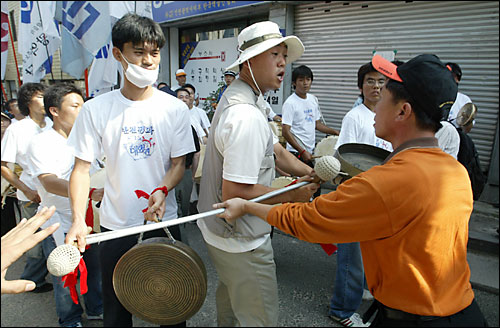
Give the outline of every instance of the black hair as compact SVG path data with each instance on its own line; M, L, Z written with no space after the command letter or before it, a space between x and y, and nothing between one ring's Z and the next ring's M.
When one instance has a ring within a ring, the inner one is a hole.
M160 49L165 45L166 41L163 31L158 23L147 17L141 16L134 13L128 13L118 20L114 25L112 29L112 39L113 45L122 51L125 43L130 42L134 45L141 45L147 42L155 45Z
M21 87L18 94L18 106L21 113L25 116L29 116L30 111L29 109L29 105L35 93L39 92L43 93L45 89L44 85L40 83L24 83Z
M363 88L364 78L366 74L373 72L378 72L373 66L371 62L369 62L359 67L357 75L358 79L357 84L359 89L362 90ZM362 91L359 96L361 97L364 102L364 96Z
M191 84L186 83L183 87L184 89L191 88L193 90L193 94L197 92L196 91L195 87Z
M60 108L64 97L69 94L74 93L79 95L84 98L81 90L74 85L69 83L58 83L51 86L45 91L44 98L44 105L47 116L53 121L53 116L49 109L52 107Z
M444 65L450 67L452 72L457 78L460 82L462 75L462 71L460 67L457 63L449 62Z
M434 117L430 117L426 111L413 100L413 99L402 83L391 79L390 78L384 87L390 92L393 98L393 102L396 103L400 101L408 102L411 106L414 113L415 113L417 126L421 129L427 130L431 130L436 133L442 126L440 122L441 118L438 116ZM436 110L436 114L438 113Z
M15 102L17 102L19 101L15 98L11 98L13 99L8 100L4 105L5 110L9 112L10 114L10 105Z
M189 90L188 90L184 87L180 87L182 88L179 88L175 90L176 96L178 96L178 94L180 91L184 91L188 93L189 94L190 94Z
M160 89L161 87L159 86L163 85L165 86L169 85L165 82L160 82L157 84L157 88Z
M311 78L311 82L313 79L313 75L312 70L308 67L304 65L300 65L302 66L299 66L292 71L292 82L296 82L297 79L301 77L310 78Z
M357 83L358 88L362 90L363 88L364 78L366 74L373 72L378 72L373 66L371 62L368 62L360 67L358 70L357 77L358 78Z

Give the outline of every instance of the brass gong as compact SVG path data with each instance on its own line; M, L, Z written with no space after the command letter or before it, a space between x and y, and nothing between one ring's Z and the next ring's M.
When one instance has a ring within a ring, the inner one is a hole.
M347 143L340 146L335 153L334 157L338 159L341 164L341 170L346 173L351 177L353 177L360 173L365 171L376 165L381 165L390 153L391 152L378 147L366 144L351 143Z
M203 304L207 293L207 276L205 267L201 259L195 251L185 244L176 240L163 237L157 237L144 240L127 251L119 260L114 270L113 277L113 286L118 299L127 310L141 319L155 324L166 325L173 325L185 321L197 313Z

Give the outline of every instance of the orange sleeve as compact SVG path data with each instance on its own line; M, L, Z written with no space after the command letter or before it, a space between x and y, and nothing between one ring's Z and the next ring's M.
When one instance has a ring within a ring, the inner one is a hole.
M342 243L378 239L392 235L392 229L390 216L381 197L369 181L361 175L359 175L341 184L335 191L319 196L310 203L290 203L272 208L267 217L267 222L281 230L302 240L315 243Z

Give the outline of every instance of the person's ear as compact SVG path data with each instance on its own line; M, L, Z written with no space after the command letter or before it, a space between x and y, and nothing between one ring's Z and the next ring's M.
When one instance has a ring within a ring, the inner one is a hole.
M122 60L122 56L121 52L119 48L114 46L112 49L112 53L114 57L116 60L121 62Z
M399 104L397 111L397 120L402 121L408 120L413 114L413 109L410 103L405 101L401 101Z
M53 106L52 106L50 107L49 108L49 112L53 115L51 116L56 117L60 116L58 114L58 108Z

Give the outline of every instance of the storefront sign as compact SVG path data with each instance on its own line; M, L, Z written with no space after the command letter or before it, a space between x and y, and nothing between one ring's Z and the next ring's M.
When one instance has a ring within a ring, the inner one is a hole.
M212 40L208 40L197 42L188 42L181 44L181 67L186 71L187 77L187 82L192 84L196 87L196 91L199 95L200 101L205 100L211 92L217 90L220 82L223 82L223 74L227 67L235 61L238 57L237 44L237 37L232 38L228 38Z
M189 17L235 8L262 2L264 1L152 1L153 19L159 23L168 22Z

